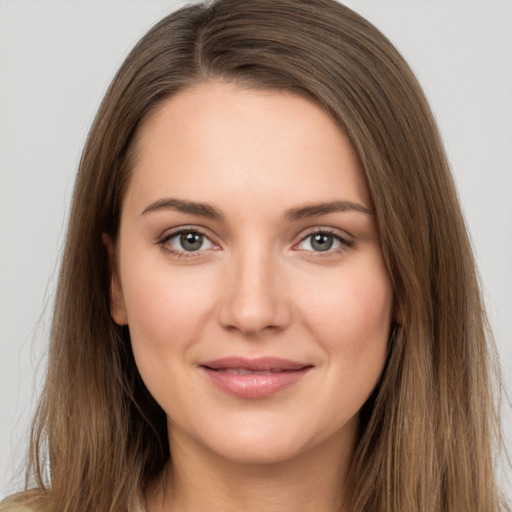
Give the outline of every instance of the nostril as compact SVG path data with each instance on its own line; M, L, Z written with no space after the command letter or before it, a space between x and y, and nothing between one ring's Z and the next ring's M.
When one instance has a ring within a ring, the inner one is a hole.
M283 288L278 275L268 257L263 255L256 262L253 254L240 262L240 268L236 265L232 268L233 274L226 276L222 297L219 303L219 322L223 328L229 331L238 331L246 335L277 332L289 325L290 317L287 304L284 299Z

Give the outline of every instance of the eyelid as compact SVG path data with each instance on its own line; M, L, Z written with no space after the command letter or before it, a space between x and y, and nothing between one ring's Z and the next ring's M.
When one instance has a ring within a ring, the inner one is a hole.
M221 244L216 241L216 237L208 229L195 225L183 225L166 230L156 239L155 244L160 246L166 252L179 257L188 258L194 258L203 256L204 254L213 250L220 250ZM322 226L316 226L305 229L297 236L298 240L293 244L292 249L299 250L313 254L316 257L327 257L341 252L353 246L354 240L352 236L345 231L337 228ZM209 240L214 247L206 249L201 249L197 251L183 251L169 245L166 243L171 239L181 234L193 232L200 234ZM336 238L341 244L338 248L323 251L315 251L298 249L297 246L303 242L309 237L316 234L327 234Z
M183 258L192 258L201 257L206 252L213 250L217 250L220 248L220 244L216 242L210 231L196 225L184 225L166 230L156 239L155 244L160 246L165 252ZM184 233L197 233L203 236L209 240L213 247L211 248L194 251L182 251L166 243L171 239Z
M321 226L314 226L300 233L298 241L293 244L293 248L295 248L300 244L310 237L317 234L327 234L332 236L339 240L341 244L340 247L322 252L323 251L310 251L304 250L304 252L313 253L317 257L326 257L330 255L336 254L352 247L354 243L353 237L344 231L336 228ZM300 248L295 250L301 250Z

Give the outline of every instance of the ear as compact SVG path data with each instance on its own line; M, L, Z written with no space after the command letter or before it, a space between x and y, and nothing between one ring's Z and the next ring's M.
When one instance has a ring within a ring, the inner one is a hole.
M102 240L107 252L110 277L110 314L115 323L119 325L128 325L127 314L119 274L117 261L115 244L111 237L107 234L103 232Z

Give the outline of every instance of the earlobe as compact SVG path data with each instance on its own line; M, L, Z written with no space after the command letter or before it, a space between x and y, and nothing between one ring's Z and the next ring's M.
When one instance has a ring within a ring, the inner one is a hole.
M110 294L109 299L111 316L115 323L119 325L128 325L128 323L122 288L119 276L118 266L117 262L115 244L111 237L107 234L103 232L102 240L107 252L110 277Z

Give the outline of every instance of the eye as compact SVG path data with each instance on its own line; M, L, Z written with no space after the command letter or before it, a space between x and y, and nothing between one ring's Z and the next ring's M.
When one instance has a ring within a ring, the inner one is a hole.
M214 245L208 237L198 231L190 230L182 231L170 235L164 238L161 242L167 249L177 253L190 253L213 248Z
M349 241L338 235L324 231L321 231L312 233L302 239L296 247L301 250L323 253L328 252L335 252L342 249L343 247L351 245Z

